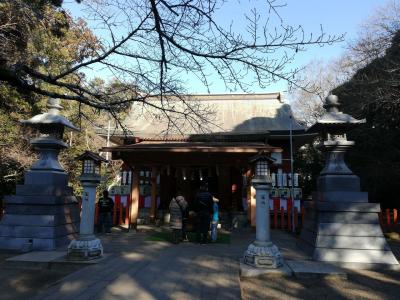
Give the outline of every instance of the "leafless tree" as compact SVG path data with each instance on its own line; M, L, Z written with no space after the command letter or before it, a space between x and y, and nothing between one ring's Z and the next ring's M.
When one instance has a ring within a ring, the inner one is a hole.
M388 0L385 4L377 8L370 17L365 20L361 25L356 39L348 43L348 50L345 56L348 64L346 65L353 74L359 69L370 63L374 60L383 56L388 48L391 46L393 37L400 28L400 0Z
M394 89L398 82L398 61L391 59L382 63L378 60L384 56L392 44L394 36L400 29L400 4L398 0L390 0L379 8L366 20L362 24L355 40L349 41L346 52L341 56L329 62L313 61L306 66L298 75L297 79L300 86L307 89L294 86L290 92L294 113L298 119L311 126L321 115L325 111L322 107L324 98L335 88L352 79L354 91L358 90L364 92L368 89L374 102L365 101L363 111L371 109L389 111L393 114L394 99L399 96L393 94ZM373 62L376 61L373 71L363 72L354 77L357 72Z
M1 17L0 36L4 46L0 59L0 81L19 89L41 95L75 101L94 108L107 110L115 116L118 110L134 103L140 109L158 111L160 116L167 117L169 127L180 128L184 125L201 128L208 120L212 110L181 96L187 94L185 78L191 75L196 76L210 92L210 74L216 74L229 90L250 91L253 85L264 87L279 80L285 80L291 85L300 87L301 83L296 80L295 76L299 70L289 68L298 51L302 51L312 45L326 45L343 40L343 35L327 35L321 28L318 34L307 34L302 27L286 25L279 15L279 11L284 4L277 0L267 0L262 11L254 9L246 15L247 25L244 32L234 31L234 23L224 26L225 20L217 19L217 13L224 10L225 0L79 0L95 33L102 32L95 40L90 34L81 37L88 39L84 56L72 63L67 61L57 70L46 68L46 55L36 57L35 64L25 61L24 56L11 53L19 41L29 42L31 31L40 26L45 30L50 26L44 15L33 12L28 0L6 0L14 9L10 15ZM110 74L117 83L112 91L99 89L84 76L89 70ZM240 4L248 8L248 2Z
M347 70L345 66L346 62L342 56L341 58L327 62L316 60L311 61L298 75L297 79L300 85L307 88L301 88L295 87L290 90L289 99L290 99L293 112L296 118L302 122L307 126L310 126L316 122L322 115L325 111L323 107L324 100L334 88L343 83L349 79Z

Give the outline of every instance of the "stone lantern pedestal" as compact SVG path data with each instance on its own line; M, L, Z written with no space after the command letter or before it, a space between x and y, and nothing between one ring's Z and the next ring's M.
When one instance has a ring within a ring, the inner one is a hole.
M252 182L256 190L256 240L251 244L248 247L244 254L243 261L246 264L258 268L272 269L281 267L283 264L283 259L277 246L272 243L270 239L270 225L269 202L269 193L271 189L271 184L267 177L259 177L253 179Z
M81 176L80 180L83 187L82 208L82 212L79 237L71 242L68 247L68 251L67 258L73 260L89 260L98 258L103 255L103 247L100 240L94 235L94 225L95 207L96 189L100 181L100 176L91 175L93 176Z
M325 139L320 147L326 154L325 166L317 180L317 191L313 193L312 201L305 202L305 220L300 237L301 241L300 245L311 254L314 260L329 262L339 265L360 268L372 268L399 265L388 245L380 227L378 215L380 208L379 203L368 203L368 193L360 191L360 180L346 165L344 159L345 152L355 143L347 140L346 132L365 122L364 120L358 120L339 111L338 97L331 95L327 97L324 107L328 111L308 131L323 133Z
M79 237L71 242L68 248L67 258L73 260L89 260L101 257L103 254L103 248L101 242L94 234L95 201L96 199L96 189L100 182L101 178L101 163L107 161L97 154L90 151L86 151L76 158L82 162L82 173L80 177L81 184L83 187L83 191L81 217Z
M72 194L72 188L68 186L68 175L58 161L58 153L69 146L62 140L64 129L79 130L58 112L61 108L57 99L49 99L48 104L49 111L22 122L24 124L37 130L40 134L29 142L39 154L39 160L25 173L24 184L16 186L16 195L5 196L5 213L0 223L0 249L6 249L23 251L38 250L54 250L61 246L67 245L76 235L79 224L79 217L78 202Z

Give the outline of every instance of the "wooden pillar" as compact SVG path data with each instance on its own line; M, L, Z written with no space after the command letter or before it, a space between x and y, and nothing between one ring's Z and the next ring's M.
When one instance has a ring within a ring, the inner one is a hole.
M249 182L246 189L247 206L247 217L248 221L251 221L251 186Z
M252 176L251 171L252 170L248 170L246 173L246 180L247 184L246 189L247 213L247 220L251 222L251 174Z
M152 167L151 176L151 198L150 217L150 221L153 222L154 222L157 217L157 180L158 170L156 167Z
M250 205L248 209L250 209L250 212L251 226L254 227L256 226L256 190L253 185L251 185L250 190Z
M226 209L230 211L232 210L231 205L231 201L230 197L231 193L230 176L229 170L230 169L225 166L219 166L218 185L218 192L220 203L220 207L224 209Z
M132 172L132 177L131 194L131 198L130 219L130 228L132 228L136 229L137 228L137 224L139 205L139 170L136 166Z

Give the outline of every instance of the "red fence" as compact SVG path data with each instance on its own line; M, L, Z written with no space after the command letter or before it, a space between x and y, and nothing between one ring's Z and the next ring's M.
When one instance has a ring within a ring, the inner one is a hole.
M381 227L383 231L390 231L398 228L399 224L399 219L398 210L396 209L383 209L379 214L379 219Z
M292 214L291 206L289 204L286 210L274 201L273 209L270 212L270 222L271 228L289 230L292 228L292 222L293 220L296 229L301 227L304 222L304 208L302 205L300 211L296 206L294 209L294 215L292 220ZM131 200L129 196L128 196L127 200L122 202L120 196L115 196L113 216L113 225L129 225ZM383 231L387 231L399 229L399 211L396 209L383 209L379 214L379 220ZM98 225L99 213L98 205L96 203L95 216L95 225ZM3 210L0 206L0 220L3 215Z
M117 195L116 194L114 201L113 218L113 224L114 226L123 225L129 225L130 215L130 211L131 201L130 196L128 196L126 201L121 201L121 196ZM98 203L96 203L95 212L95 220L94 222L96 226L98 224L99 216L99 210Z
M292 210L290 209L285 210L283 207L279 208L275 206L273 210L270 210L270 227L276 229L288 230L292 230L292 222L294 222L294 228L299 229L304 222L304 206L300 210L296 207L294 208L293 213L293 218L292 215Z
M302 205L300 211L296 206L293 211L294 215L292 219L292 211L290 206L285 211L284 207L279 207L275 201L273 210L270 210L270 227L276 229L291 230L293 220L295 229L300 229L304 221L305 211ZM131 201L129 196L125 204L121 202L121 198L116 195L113 214L113 225L129 225L130 215L130 207ZM378 214L381 227L383 231L388 231L396 229L400 226L399 221L399 213L397 209L384 209ZM98 206L96 203L95 218L95 225L97 225L99 213Z

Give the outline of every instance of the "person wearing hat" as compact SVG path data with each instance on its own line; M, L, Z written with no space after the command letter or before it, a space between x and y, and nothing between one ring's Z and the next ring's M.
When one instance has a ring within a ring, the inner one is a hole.
M211 240L212 242L216 242L217 240L217 230L219 218L219 214L218 205L219 200L215 197L213 197L213 212L211 224Z

